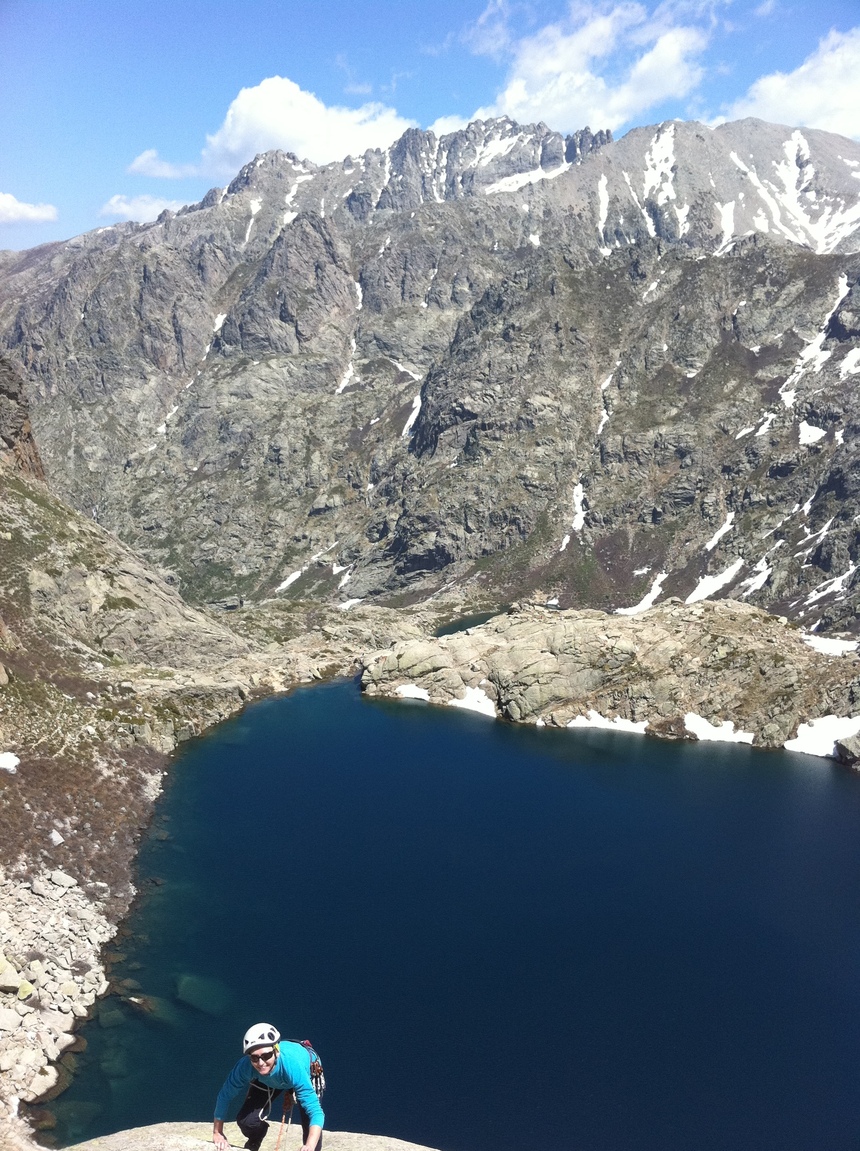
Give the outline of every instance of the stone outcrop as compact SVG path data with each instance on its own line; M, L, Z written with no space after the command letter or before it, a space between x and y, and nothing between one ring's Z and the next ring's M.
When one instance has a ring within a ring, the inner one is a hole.
M484 624L453 635L402 642L367 659L361 685L370 694L418 696L439 704L486 701L488 711L508 720L565 726L580 718L619 721L664 738L697 738L694 716L727 733L746 733L755 746L778 747L797 735L799 725L828 715L860 717L860 661L854 653L836 659L813 650L785 620L733 601L686 605L677 600L633 616L612 616L594 611L559 611L535 605L518 606Z
M126 1131L90 1140L77 1145L80 1151L204 1151L207 1147L211 1150L211 1124L195 1123L166 1123ZM431 1151L418 1145L386 1136L351 1133L325 1130L325 1147L335 1151ZM301 1145L301 1131L293 1127L281 1141L282 1151L296 1151ZM241 1147L244 1139L233 1124L227 1124L224 1130L233 1147ZM274 1151L277 1140L277 1126L273 1124L262 1145L263 1151Z

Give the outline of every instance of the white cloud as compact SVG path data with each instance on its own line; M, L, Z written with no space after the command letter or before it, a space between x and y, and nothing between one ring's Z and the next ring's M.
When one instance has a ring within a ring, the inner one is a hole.
M150 222L156 219L164 209L175 211L184 206L185 201L168 199L149 195L141 195L133 197L118 194L111 197L102 207L99 212L99 216L142 222Z
M704 73L698 59L708 46L709 34L705 27L674 22L682 16L706 15L695 6L662 4L651 14L642 3L625 1L610 7L571 3L567 19L546 26L531 35L507 42L512 61L504 88L491 106L480 109L475 116L507 115L522 123L542 120L563 131L589 126L616 130L667 100L687 96L700 82ZM480 30L489 51L505 42L501 24L505 7L495 2L483 14L495 29L493 37Z
M468 119L455 115L448 115L437 118L429 127L428 130L433 132L438 137L458 131L467 127L469 123Z
M762 77L753 84L745 96L726 109L726 118L733 119L752 116L780 123L818 128L860 139L860 27L844 32L832 31L820 41L817 48L797 69L789 73L776 72Z
M0 192L0 224L11 223L39 223L57 220L58 215L57 208L49 204L31 204L19 201L16 197L9 193Z
M179 179L199 175L198 165L188 164L173 164L160 158L156 149L147 149L134 159L128 167L127 172L158 178Z
M214 175L231 175L257 153L277 148L293 152L300 158L322 163L343 159L348 154L359 155L369 148L388 146L416 122L401 117L394 109L377 102L366 103L358 108L329 106L288 78L276 76L265 79L255 87L242 89L230 106L223 123L216 133L207 137L207 144L203 151L203 168Z
M498 58L511 47L513 37L509 26L510 14L510 6L507 0L490 0L486 8L478 18L466 31L463 38L475 53Z

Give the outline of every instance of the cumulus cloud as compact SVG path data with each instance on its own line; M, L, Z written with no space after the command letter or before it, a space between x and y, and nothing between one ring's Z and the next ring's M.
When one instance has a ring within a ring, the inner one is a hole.
M102 207L99 212L100 217L128 220L133 220L139 222L150 222L154 220L166 209L175 211L184 206L185 202L180 200L171 200L150 195L140 195L132 197L118 194L111 197Z
M160 158L156 149L147 149L134 159L128 167L127 172L158 178L178 179L199 175L199 166L192 164L173 164Z
M627 1L608 6L571 3L566 19L545 26L534 33L516 40L510 33L507 4L493 0L473 29L473 47L497 55L504 47L511 60L505 85L492 105L478 110L477 116L506 115L521 122L544 121L563 131L586 125L616 130L669 99L686 97L701 82L704 72L699 61L709 42L708 17L710 5L664 3L650 13L643 3Z
M229 175L259 152L279 148L319 164L342 159L348 154L358 155L370 148L387 146L416 123L399 115L394 109L377 102L368 102L357 108L329 106L288 78L276 76L265 79L254 87L242 89L229 108L223 123L218 131L208 137L203 153L203 168L214 175Z
M820 41L816 50L796 69L789 73L776 72L762 77L751 86L746 95L726 109L726 118L733 119L752 116L780 123L818 128L860 139L860 27L844 32L832 31Z
M466 128L470 120L456 115L446 115L439 118L431 124L427 130L431 131L438 137Z
M57 208L49 204L31 204L17 200L15 196L9 193L0 192L0 223L42 223L56 220L58 216Z

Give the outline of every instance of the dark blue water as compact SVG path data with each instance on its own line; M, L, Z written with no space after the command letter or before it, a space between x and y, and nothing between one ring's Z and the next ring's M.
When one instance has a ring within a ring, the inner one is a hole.
M331 1128L383 1133L451 1151L519 1151L522 1145L601 1151L845 1151L860 1148L860 777L827 761L716 744L676 745L613 733L514 728L452 709L362 700L353 684L330 684L257 705L184 751L176 765L155 827L171 839L150 838L141 856L142 897L115 977L131 976L171 1019L165 1022L120 1008L84 1029L89 1045L72 1088L57 1103L60 1139L71 1140L145 1123L211 1117L213 1100L248 1025L270 1019L292 1038L311 1038L323 1056L330 1087L324 1101ZM177 986L203 992L206 1012L176 1000Z

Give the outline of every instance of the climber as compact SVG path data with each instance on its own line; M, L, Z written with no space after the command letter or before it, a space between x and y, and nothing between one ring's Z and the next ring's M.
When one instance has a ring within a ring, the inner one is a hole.
M302 1124L303 1142L301 1151L321 1151L324 1116L318 1097L321 1087L312 1083L312 1066L322 1077L317 1055L310 1047L294 1041L280 1042L280 1034L272 1024L260 1023L248 1029L243 1040L243 1055L228 1075L217 1097L213 1130L213 1142L218 1151L225 1151L229 1144L224 1133L224 1119L242 1093L246 1093L236 1121L246 1140L244 1147L250 1151L258 1150L268 1130L267 1120L274 1100L284 1093L284 1112L288 1112L294 1099L298 1106Z

